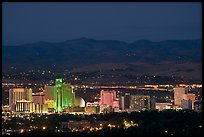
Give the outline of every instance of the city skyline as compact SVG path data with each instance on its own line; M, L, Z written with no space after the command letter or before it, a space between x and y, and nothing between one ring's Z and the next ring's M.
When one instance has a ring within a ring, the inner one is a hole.
M2 135L58 135L90 137L105 136L171 136L185 135L202 136L202 76L202 40L201 36L202 20L201 12L202 8L201 2L178 3L174 2L140 2L136 3L124 2L111 3L103 2L82 2L76 3L54 2L2 2L2 26L3 30L2 35L3 40L2 45L2 126Z

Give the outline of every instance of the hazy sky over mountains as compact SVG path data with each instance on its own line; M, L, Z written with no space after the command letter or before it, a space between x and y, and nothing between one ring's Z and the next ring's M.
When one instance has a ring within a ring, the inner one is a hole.
M14 45L37 42L40 41L59 42L80 37L86 37L96 39L107 39L120 40L130 42L141 39L146 39L156 41L171 39L194 39L201 38L202 16L202 6L200 2L189 3L191 2L179 3L178 2L172 3L165 2L165 3L158 2L150 3L147 2L143 3L136 2L122 3L92 3L88 2L84 3L63 2L55 3L42 2L38 3L32 2L10 2L8 3L4 2L2 12L3 26L3 30L2 34L3 38L3 45Z

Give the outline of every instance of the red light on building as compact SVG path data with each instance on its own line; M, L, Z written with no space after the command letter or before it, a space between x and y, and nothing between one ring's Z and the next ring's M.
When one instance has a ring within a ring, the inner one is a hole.
M104 104L108 106L109 107L119 107L119 103L116 99L116 91L115 90L107 91L102 90L100 94L101 94L100 97L101 95L101 99L100 104Z

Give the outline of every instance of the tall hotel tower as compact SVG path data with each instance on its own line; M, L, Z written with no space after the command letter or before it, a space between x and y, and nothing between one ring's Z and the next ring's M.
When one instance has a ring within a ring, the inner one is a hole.
M57 79L56 78L56 82L54 88L54 100L56 103L55 111L58 112L64 111L63 110L64 108L73 107L74 105L75 93L74 95L73 89L69 86L71 85L65 84L63 83L61 78Z
M22 88L13 88L9 90L9 106L10 106L12 111L16 110L15 109L16 102L19 101L23 100L23 99L28 101L32 101L32 89Z
M120 101L116 100L116 91L112 90L109 91L101 90L100 95L101 99L100 103L103 104L107 105L109 107L114 107L112 108L116 107L119 107L119 102Z
M183 97L185 94L186 93L186 89L182 87L178 87L174 88L174 105L176 105L181 106L181 102L183 98Z

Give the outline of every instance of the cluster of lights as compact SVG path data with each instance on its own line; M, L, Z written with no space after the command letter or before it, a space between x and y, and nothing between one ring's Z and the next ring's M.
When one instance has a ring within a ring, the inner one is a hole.
M85 127L80 130L81 129L74 128L70 131L74 132L83 131L93 132L98 131L103 129L103 124L100 124L99 127ZM114 128L118 128L120 127L109 123L107 126L108 127L111 129Z
M110 129L115 128L116 128L116 125L108 124L108 126ZM119 127L118 125L117 127Z
M124 125L125 127L124 128L134 127L138 127L139 126L138 123L134 123L133 121L127 122L129 121L124 120Z
M81 129L74 128L71 130L72 132L85 131L91 132L98 131L103 129L103 125L101 123L99 127L85 127L80 130Z

